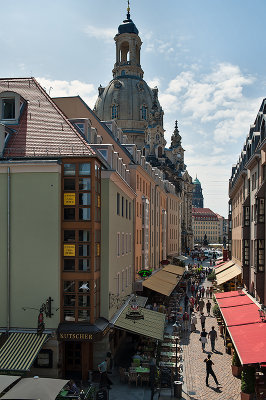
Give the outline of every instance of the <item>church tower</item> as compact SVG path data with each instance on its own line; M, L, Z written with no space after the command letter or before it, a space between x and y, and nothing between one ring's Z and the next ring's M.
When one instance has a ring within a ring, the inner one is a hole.
M196 179L193 182L193 193L192 202L192 206L198 208L204 208L204 198L203 196L201 184L196 175Z
M115 62L113 70L113 78L105 88L100 85L98 89L99 94L95 105L94 110L100 120L105 121L115 120L119 126L128 137L129 143L135 143L139 149L144 150L146 133L147 128L153 129L158 127L161 144L160 155L165 144L163 144L163 111L158 99L158 89L149 87L143 78L144 73L141 67L141 47L142 43L139 32L130 15L130 9L128 6L127 13L127 17L118 28L118 32L114 38L116 46Z

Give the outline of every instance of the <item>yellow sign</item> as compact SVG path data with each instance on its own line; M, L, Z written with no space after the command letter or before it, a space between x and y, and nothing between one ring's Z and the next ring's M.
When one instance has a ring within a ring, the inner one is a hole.
M64 193L64 205L75 205L75 193Z
M64 256L70 256L75 257L75 245L73 244L64 244Z

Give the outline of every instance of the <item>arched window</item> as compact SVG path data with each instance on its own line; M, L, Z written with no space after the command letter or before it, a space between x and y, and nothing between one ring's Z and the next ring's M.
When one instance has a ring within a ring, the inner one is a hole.
M141 119L143 120L147 120L147 107L144 105L142 105L141 110Z
M124 70L122 70L121 73L122 76L125 76L126 75L126 71Z
M112 105L112 114L111 118L114 119L118 118L118 106L116 105Z

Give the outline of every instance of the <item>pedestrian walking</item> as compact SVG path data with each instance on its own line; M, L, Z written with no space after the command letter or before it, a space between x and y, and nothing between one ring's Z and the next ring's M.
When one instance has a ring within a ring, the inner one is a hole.
M107 386L108 389L110 389L112 384L113 384L109 377L108 378L107 371L107 366L108 358L106 358L103 362L98 365L98 369L100 373L100 381L99 385L100 387Z
M189 314L185 311L183 315L183 318L184 330L186 330L187 332L188 328L189 318Z
M203 328L201 334L200 332L200 337L199 339L201 343L202 347L202 351L204 352L205 351L205 347L207 342L207 331L206 333L205 328Z
M204 298L205 288L203 285L201 288L201 297Z
M197 331L196 330L197 319L196 316L193 312L191 319L191 332Z
M217 339L217 333L214 326L212 326L212 330L208 333L208 338L210 338L211 346L212 353L213 352L215 351L215 342Z
M206 316L205 317L204 313L201 313L200 319L202 328L203 330L205 328Z
M186 293L184 300L184 307L186 311L188 307L188 304L189 298L187 294Z
M206 289L206 298L209 298L210 296L210 289L208 286Z
M211 286L210 289L210 298L212 298L213 292L213 286Z
M206 307L208 316L210 316L211 307L211 303L209 299L206 304Z
M202 313L205 305L205 303L203 299L200 299L198 305L199 303L199 309L200 313Z
M217 386L217 389L220 386L217 379L215 374L212 368L212 367L214 364L211 359L211 354L208 354L207 358L203 361L206 363L206 386L209 386L208 381L209 375L212 375Z

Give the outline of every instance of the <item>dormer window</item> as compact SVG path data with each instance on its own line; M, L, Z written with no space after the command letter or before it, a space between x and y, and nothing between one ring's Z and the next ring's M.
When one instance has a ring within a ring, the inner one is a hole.
M15 119L15 98L3 98L2 101L2 119L5 120Z
M18 124L19 119L23 110L23 106L27 103L26 102L18 93L9 91L5 91L1 93L0 94L0 120L1 122L2 120L5 125L14 125Z

